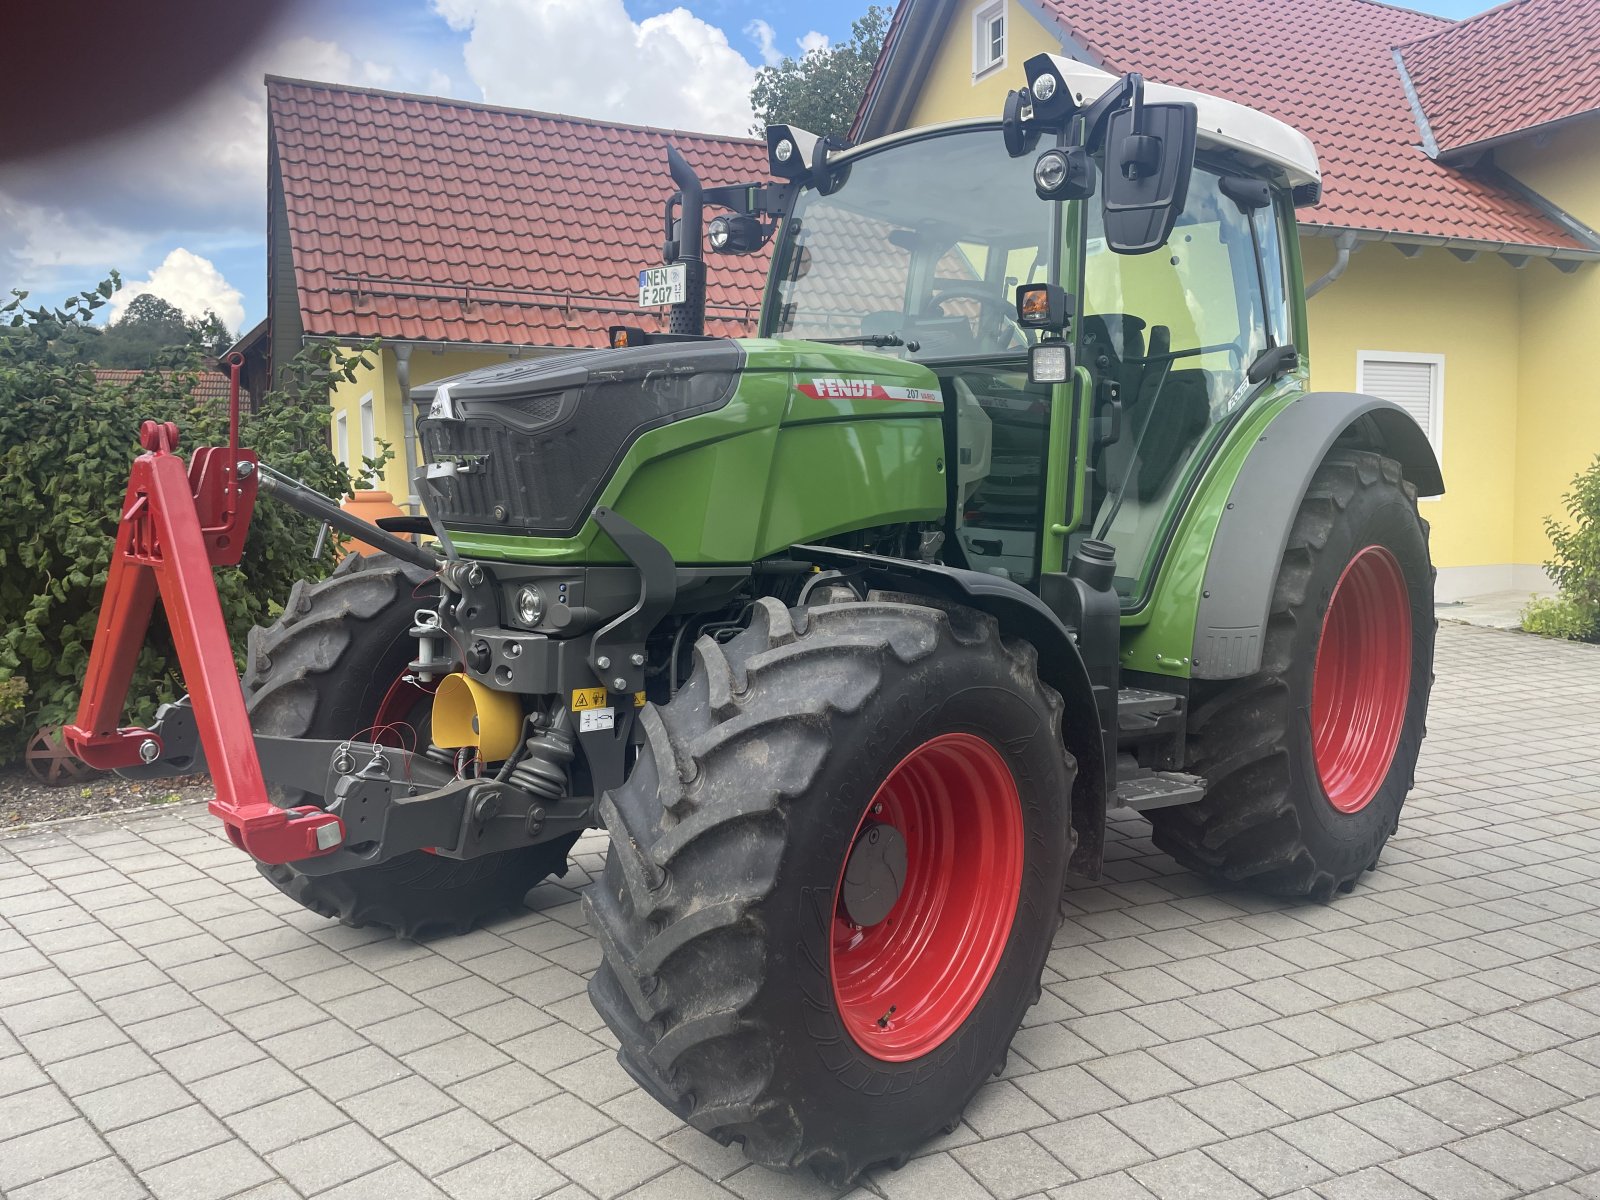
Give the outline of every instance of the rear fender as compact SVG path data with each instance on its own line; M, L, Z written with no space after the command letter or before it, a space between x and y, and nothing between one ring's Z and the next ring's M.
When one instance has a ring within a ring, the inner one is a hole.
M1107 795L1107 765L1091 681L1071 635L1054 612L1032 593L1015 582L984 573L821 546L797 545L791 550L793 557L834 568L874 589L914 594L983 611L996 619L1005 635L1024 638L1036 648L1040 679L1060 694L1064 705L1061 735L1065 745L1077 761L1078 771L1072 797L1071 823L1076 837L1068 870L1089 877L1098 877L1101 868Z
M1389 401L1352 393L1308 393L1282 410L1261 435L1234 481L1212 543L1197 611L1192 657L1192 677L1206 680L1249 677L1260 669L1265 632L1278 571L1300 501L1328 452L1340 444L1376 450L1399 462L1404 476L1422 496L1437 496L1445 491L1440 467L1426 435L1406 411Z

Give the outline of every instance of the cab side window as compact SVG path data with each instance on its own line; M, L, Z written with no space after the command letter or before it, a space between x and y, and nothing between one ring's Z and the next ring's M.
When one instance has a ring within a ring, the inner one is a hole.
M1105 248L1097 205L1090 204L1082 319L1079 323L1080 360L1092 375L1100 444L1091 455L1093 536L1111 542L1117 551L1119 589L1127 597L1138 597L1153 568L1167 514L1179 500L1192 462L1253 390L1246 377L1249 366L1272 342L1286 340L1281 246L1272 238L1278 259L1275 316L1269 321L1265 263L1257 264L1257 215L1270 233L1275 220L1272 207L1248 209L1227 193L1223 176L1197 164L1185 206L1165 247L1144 255L1116 255Z

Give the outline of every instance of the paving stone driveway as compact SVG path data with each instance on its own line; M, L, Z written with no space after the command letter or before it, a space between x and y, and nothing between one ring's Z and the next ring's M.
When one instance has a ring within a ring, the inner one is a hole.
M1218 888L1153 851L1141 819L1117 821L1107 882L1073 889L1040 1004L1030 1012L1004 1076L983 1089L960 1128L897 1172L874 1173L860 1190L891 1198L1049 1195L1060 1200L1299 1197L1600 1197L1600 651L1463 626L1443 627L1432 719L1417 791L1379 872L1333 906L1285 905ZM605 851L597 834L579 844L578 870L530 895L531 909L467 937L418 945L331 925L283 899L227 844L201 808L101 824L73 824L0 842L0 1193L13 1198L413 1197L818 1196L817 1184L760 1170L676 1121L630 1084L582 990L597 957L576 898Z

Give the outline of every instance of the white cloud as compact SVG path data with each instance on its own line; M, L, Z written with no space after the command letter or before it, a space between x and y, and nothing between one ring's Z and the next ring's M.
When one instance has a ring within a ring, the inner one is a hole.
M725 32L679 7L634 23L619 0L541 0L536 5L517 0L433 0L435 8L455 30L468 32L464 55L468 72L487 102L636 123L719 133L746 134L754 121L748 98L756 68L729 44Z
M769 67L778 65L785 56L776 44L776 31L766 20L754 19L744 27L744 34L757 44L758 50L764 64Z
M239 332L245 318L241 292L226 280L211 261L179 246L171 251L159 266L152 271L148 279L128 282L116 293L109 306L112 323L120 319L133 299L141 294L151 294L169 302L191 318L200 317L208 310L214 312L235 332Z
M830 45L830 39L826 34L813 30L807 33L797 40L803 56L821 50L826 50Z

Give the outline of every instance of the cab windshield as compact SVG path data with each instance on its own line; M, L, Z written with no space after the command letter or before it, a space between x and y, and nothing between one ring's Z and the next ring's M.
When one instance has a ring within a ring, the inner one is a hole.
M821 340L868 339L867 348L919 360L989 356L1021 351L1030 338L1013 320L1016 284L1047 280L1052 226L1062 206L1039 202L1031 177L1032 157L1009 158L998 128L990 124L917 138L850 160L844 184L830 196L809 188L800 194L780 240L764 335Z

